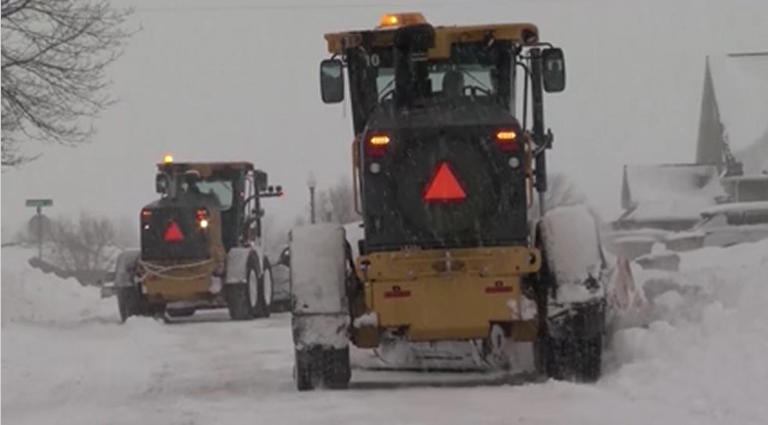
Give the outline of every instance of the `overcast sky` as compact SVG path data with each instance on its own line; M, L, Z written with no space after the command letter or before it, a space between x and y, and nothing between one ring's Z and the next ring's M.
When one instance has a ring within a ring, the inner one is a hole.
M549 169L568 173L609 216L619 210L621 166L627 163L684 162L693 161L705 54L732 51L768 50L768 0L678 1L423 1L379 2L362 0L312 1L226 1L134 0L114 3L137 8L128 26L139 30L109 72L117 102L95 122L98 132L92 143L74 149L52 146L31 146L31 151L44 154L37 162L2 173L2 228L5 236L33 213L23 205L26 198L49 197L55 200L49 215L75 215L82 210L135 220L142 205L152 200L155 165L165 151L173 153L177 160L249 160L269 173L271 183L284 184L285 198L268 200L267 211L286 223L302 212L307 198L306 179L311 170L323 187L350 175L351 125L347 105L324 106L319 97L317 64L326 56L324 32L374 27L381 13L389 11L421 11L432 24L470 24L527 21L538 24L542 38L565 48L569 81L566 92L545 97L545 119L556 135Z

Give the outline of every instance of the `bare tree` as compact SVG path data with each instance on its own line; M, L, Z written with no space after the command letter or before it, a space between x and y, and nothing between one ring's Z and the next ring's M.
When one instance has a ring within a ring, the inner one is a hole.
M109 219L96 217L82 213L77 223L62 218L57 220L53 223L51 231L52 249L51 255L56 266L68 271L77 271L112 270L115 256L115 247L116 232L113 224Z
M341 179L333 186L328 189L319 192L317 202L319 214L318 221L332 221L344 224L360 220L360 216L355 210L353 186L348 179Z
M121 46L129 34L121 28L130 11L115 9L105 0L2 0L2 166L19 165L35 158L23 154L20 148L22 143L31 140L72 146L87 141L94 132L91 120L113 101L106 92L105 68L121 54Z

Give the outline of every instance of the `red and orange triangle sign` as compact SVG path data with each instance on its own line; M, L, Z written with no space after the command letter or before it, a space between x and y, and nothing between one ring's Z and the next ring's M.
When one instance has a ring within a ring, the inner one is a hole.
M466 199L466 193L457 179L448 162L442 162L437 165L436 171L424 190L423 199L428 202L441 202L460 201Z
M175 221L171 221L167 226L164 232L163 238L165 242L178 242L183 241L184 237L179 226Z

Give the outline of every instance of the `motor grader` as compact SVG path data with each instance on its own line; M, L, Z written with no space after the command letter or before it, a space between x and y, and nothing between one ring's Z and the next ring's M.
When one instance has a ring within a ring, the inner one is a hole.
M605 267L594 218L584 206L548 207L546 154L554 139L551 131L544 129L543 92L558 93L566 87L563 50L540 40L537 26L527 23L463 26L432 26L418 13L386 14L375 29L325 34L330 58L320 62L321 99L326 103L339 103L349 93L354 137L352 149L355 197L362 220L362 237L353 248L342 226L324 224L296 227L291 232L292 329L295 348L295 379L299 391L320 387L345 388L350 380L350 343L362 348L376 348L395 337L414 344L453 341L480 341L485 356L496 358L508 341L532 342L537 369L550 377L590 381L599 378L605 317Z
M261 203L261 199L283 195L281 187L267 186L267 174L247 162L174 162L171 156L165 156L162 163L157 165L156 190L160 198L142 208L139 217L141 249L121 252L116 261L115 285L121 321L135 315L173 317L189 316L199 309L228 308L232 320L244 320L269 316L272 297L272 283L270 265L263 249L261 221L264 212Z

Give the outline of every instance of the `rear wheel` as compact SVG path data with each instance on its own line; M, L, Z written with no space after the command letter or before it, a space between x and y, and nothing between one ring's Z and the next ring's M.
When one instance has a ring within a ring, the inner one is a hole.
M341 348L333 348L316 346L295 351L295 378L298 391L304 391L318 388L339 389L344 389L348 387L351 375L349 352L349 347Z
M581 382L595 382L600 378L602 370L603 333L586 333L575 324L589 320L582 312L574 315L571 319L556 330L551 328L546 336L539 339L534 346L537 367L539 371L554 379Z
M548 375L554 379L581 382L594 382L598 380L601 374L602 350L602 334L590 337L550 338L548 358Z
M143 304L140 292L136 287L121 287L117 289L117 296L118 308L121 322L125 322L130 317L144 314Z
M255 317L265 318L269 317L271 312L272 297L273 293L273 285L271 272L271 268L265 258L264 263L264 271L260 279L257 280L256 293Z
M225 294L227 305L231 319L236 320L250 320L256 318L256 308L258 300L258 287L260 286L255 262L252 258L247 262L246 278L246 282L238 284L228 284L225 288Z
M538 226L536 246L541 250L542 265L535 282L535 294L539 319L539 337L534 346L536 365L539 371L554 379L582 382L594 382L600 378L602 367L603 336L605 331L605 295L601 290L604 284L602 270L605 266L595 223L585 206L575 206L551 209ZM592 294L587 300L569 297L569 293ZM572 250L577 245L581 251L575 254ZM573 270L584 270L583 275Z

